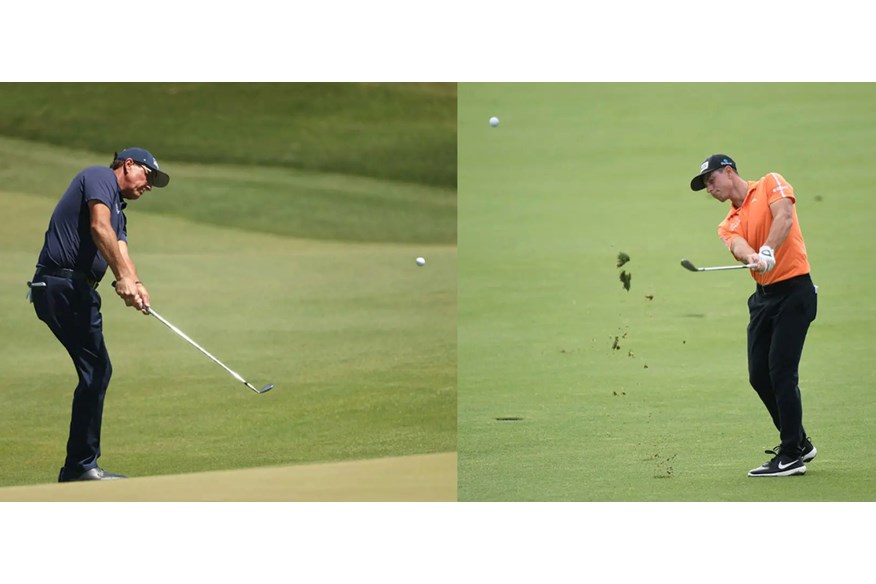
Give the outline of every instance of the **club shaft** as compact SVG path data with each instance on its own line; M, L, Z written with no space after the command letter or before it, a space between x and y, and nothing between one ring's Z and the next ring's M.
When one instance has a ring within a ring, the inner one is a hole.
M751 269L757 266L753 264L746 264L744 265L721 266L715 267L711 267L697 268L698 271L715 271L720 270L743 269Z
M169 328L178 335L187 341L212 360L223 368L239 381L252 388L243 377L228 367L180 330L157 313L153 308L149 307L148 309L149 313Z

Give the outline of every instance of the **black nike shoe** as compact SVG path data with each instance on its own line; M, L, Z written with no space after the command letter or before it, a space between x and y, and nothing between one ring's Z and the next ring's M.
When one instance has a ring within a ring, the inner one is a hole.
M806 437L803 444L802 455L802 460L804 463L809 462L815 458L817 454L817 450L812 443L809 437Z
M748 472L748 477L772 477L802 475L806 473L806 467L802 458L792 458L782 454L778 454L766 463Z
M805 437L802 448L802 453L801 457L804 463L809 462L815 458L817 454L817 450L812 443L810 437ZM765 450L765 453L775 456L779 454L781 445L778 445L770 450Z

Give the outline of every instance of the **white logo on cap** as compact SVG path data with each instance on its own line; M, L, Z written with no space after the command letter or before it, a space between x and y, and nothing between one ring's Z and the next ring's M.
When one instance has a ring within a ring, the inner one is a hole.
M702 172L706 170L709 166L709 161L707 160L702 163L700 171Z
M159 169L159 165L158 164L154 157L153 158L153 164L156 169Z

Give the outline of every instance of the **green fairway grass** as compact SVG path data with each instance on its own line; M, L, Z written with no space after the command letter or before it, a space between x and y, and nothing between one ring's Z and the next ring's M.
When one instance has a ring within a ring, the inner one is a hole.
M872 501L876 496L873 486L876 400L870 387L868 361L876 335L876 312L872 300L876 243L870 224L875 210L869 161L876 155L876 86L869 84L459 84L459 227L458 401L459 499L470 501ZM798 212L819 294L819 314L809 333L800 369L805 426L819 451L804 477L755 480L745 474L770 458L762 451L778 444L778 433L747 380L746 353L747 298L755 285L746 270L693 274L678 265L683 257L702 267L735 263L715 232L728 209L703 192L693 193L688 185L705 157L718 151L735 157L742 178L755 179L770 171L780 172L795 187ZM619 280L622 270L632 275L628 291ZM632 258L623 267L616 266L621 251ZM492 115L502 120L495 129L487 122Z
M170 185L128 205L128 244L157 312L254 385L275 384L273 391L258 396L157 320L125 307L112 291L110 272L98 288L103 298L104 330L114 370L104 409L101 467L135 477L289 464L340 461L456 451L456 188L432 184L427 176L412 180L252 164L255 159L217 162L176 159L156 147L152 149L172 178ZM0 205L7 223L0 236L0 349L2 380L0 486L54 482L63 462L75 373L67 355L24 298L52 209L77 170L91 164L108 164L113 154L72 145L59 146L15 137L1 137ZM113 144L152 146L151 136L111 133ZM368 149L352 149L351 153L367 158ZM427 266L415 266L417 255L427 258ZM280 126L274 139L291 136ZM455 119L455 106L443 112Z

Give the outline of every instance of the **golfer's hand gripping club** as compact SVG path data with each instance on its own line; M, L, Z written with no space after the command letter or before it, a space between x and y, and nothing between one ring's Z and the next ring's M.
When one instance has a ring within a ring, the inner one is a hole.
M763 263L764 267L762 273L768 272L775 267L776 263L774 249L767 245L764 245L760 247L758 254L759 261Z
M149 305L149 294L142 282L136 281L132 278L123 278L119 281L114 281L112 285L117 295L125 302L126 306L133 307L145 315L148 314L147 309Z

